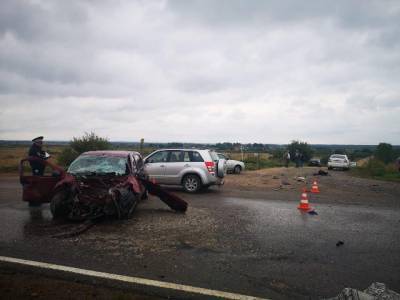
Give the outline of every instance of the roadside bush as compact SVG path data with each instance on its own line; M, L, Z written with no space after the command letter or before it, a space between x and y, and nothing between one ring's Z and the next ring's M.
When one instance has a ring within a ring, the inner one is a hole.
M74 137L72 141L70 143L70 147L75 151L80 154L87 151L103 150L107 150L111 148L111 145L109 141L105 138L103 138L98 136L93 132L89 133L85 132L84 136L78 138Z
M257 162L257 157L249 157L243 160L244 164L245 162L246 170L255 170L259 169L268 168L278 167L282 166L282 163L277 160L273 159L262 159L260 158Z
M59 155L57 160L60 165L65 166L69 166L72 161L76 159L79 155L79 153L77 152L69 146L65 148L64 148L60 154Z
M304 162L308 162L312 157L313 153L313 150L310 145L306 142L296 141L292 141L287 147L290 153L291 159L293 162L295 159L295 154L296 150L303 154L304 158Z
M64 166L67 166L76 158L83 152L99 150L107 150L111 148L111 143L105 138L97 136L93 131L89 133L85 133L81 138L74 137L72 141L70 141L69 146L63 149L58 158L58 163Z
M386 164L394 160L395 156L392 145L387 143L380 143L377 147L373 156Z
M368 172L371 176L383 176L385 173L385 164L381 161L376 159L372 159L370 160L369 160L366 166L366 168Z
M353 169L352 172L354 175L364 177L370 177L376 179L386 180L393 181L400 181L400 173L396 167L395 163L391 163L386 165L381 161L375 158L368 161L364 166Z
M283 161L283 157L286 151L286 150L282 148L278 148L276 149L271 151L273 158L277 160Z

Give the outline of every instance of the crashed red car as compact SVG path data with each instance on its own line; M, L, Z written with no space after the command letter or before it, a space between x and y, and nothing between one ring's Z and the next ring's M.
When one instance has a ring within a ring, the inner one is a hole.
M34 157L23 159L20 164L20 181L23 187L23 200L32 203L50 203L50 209L54 218L65 217L74 220L80 220L93 219L104 216L114 216L118 218L130 218L140 200L146 198L148 192L157 196L173 209L180 211L186 211L187 203L178 197L164 190L159 186L149 181L143 170L143 161L141 156L138 152L126 151L90 151L82 154L72 162L67 171L49 161ZM47 173L43 176L34 176L24 175L24 163L34 161L39 161L46 165Z

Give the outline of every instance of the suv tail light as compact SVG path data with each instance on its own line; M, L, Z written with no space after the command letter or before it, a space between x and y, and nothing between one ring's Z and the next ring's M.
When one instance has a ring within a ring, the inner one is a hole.
M207 169L210 173L214 173L215 171L215 164L212 160L211 162L206 161L205 164L207 168Z

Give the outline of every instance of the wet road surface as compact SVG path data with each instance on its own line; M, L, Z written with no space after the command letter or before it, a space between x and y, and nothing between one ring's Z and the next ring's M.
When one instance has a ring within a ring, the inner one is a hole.
M152 197L140 205L131 220L121 221L110 221L98 224L85 233L77 237L60 239L50 237L77 225L52 220L47 204L32 208L21 201L21 189L16 179L1 179L0 184L0 255L41 261L94 270L159 280L274 299L285 299L335 296L343 287L365 288L375 281L385 282L391 290L400 291L400 210L396 207L373 207L358 205L345 205L318 203L318 196L312 196L310 200L319 215L311 215L297 211L297 201L283 201L272 198L264 199L249 199L226 197L216 190L196 195L179 194L190 204L187 214L174 213L156 198ZM339 240L345 243L340 246L335 246Z

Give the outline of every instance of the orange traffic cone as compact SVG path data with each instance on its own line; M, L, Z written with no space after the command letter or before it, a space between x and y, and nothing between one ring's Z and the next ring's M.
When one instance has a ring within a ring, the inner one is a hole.
M302 193L301 196L300 205L299 203L298 209L305 211L307 211L311 210L311 206L310 208L309 203L306 189L304 188Z
M316 180L314 180L312 185L311 192L312 193L320 193L318 185Z

